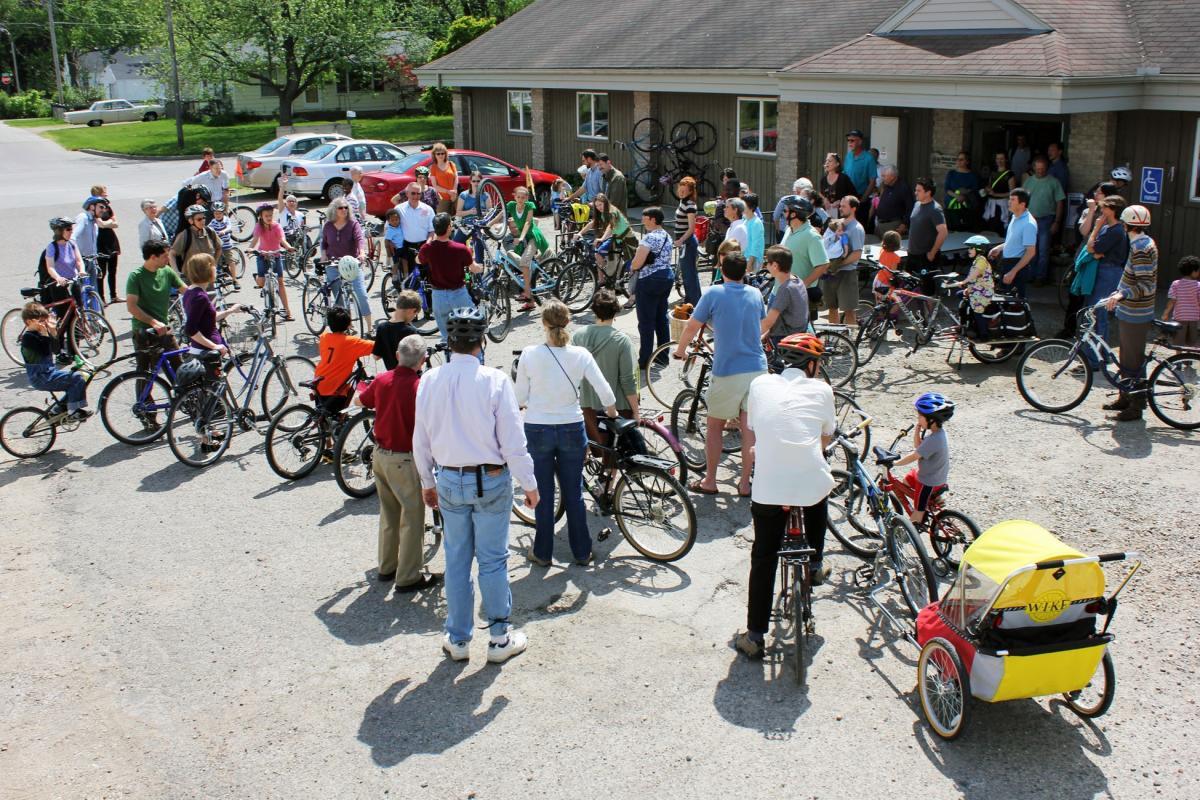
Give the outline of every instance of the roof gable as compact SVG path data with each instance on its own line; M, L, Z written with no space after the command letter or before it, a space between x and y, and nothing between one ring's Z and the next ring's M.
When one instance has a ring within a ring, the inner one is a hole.
M878 35L906 35L958 33L1040 33L1052 30L1044 21L1013 0L910 0L873 31Z

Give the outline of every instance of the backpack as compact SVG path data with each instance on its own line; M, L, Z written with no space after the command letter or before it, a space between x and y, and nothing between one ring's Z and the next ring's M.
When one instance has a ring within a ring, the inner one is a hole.
M40 251L35 271L36 280L39 287L43 286L52 281L47 270L45 257L48 251L52 246L54 249L53 260L57 261L58 251L58 244L56 240L47 247Z
M704 248L708 255L715 257L721 244L725 238L731 223L723 214L724 202L718 202L716 211L709 220L707 235L704 240Z

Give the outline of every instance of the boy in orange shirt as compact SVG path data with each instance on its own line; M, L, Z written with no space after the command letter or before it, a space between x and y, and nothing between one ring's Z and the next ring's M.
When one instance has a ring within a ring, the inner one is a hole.
M372 341L345 334L351 324L351 317L346 309L334 306L327 314L328 331L321 335L319 341L319 362L315 369L314 376L321 379L316 388L319 403L328 411L341 411L349 404L351 391L348 382L359 359L373 354L374 345Z
M901 260L898 253L902 241L898 231L887 231L883 236L881 242L881 250L878 260L881 268L873 278L873 289L878 303L891 296L893 273L897 270Z

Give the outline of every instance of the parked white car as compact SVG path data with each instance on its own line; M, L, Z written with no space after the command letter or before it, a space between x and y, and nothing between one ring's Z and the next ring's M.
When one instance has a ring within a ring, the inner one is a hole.
M375 140L350 140L324 143L301 158L282 161L281 172L289 177L288 188L293 193L332 199L342 194L340 180L348 178L351 167L359 167L365 172L376 170L408 155L405 151L388 142Z
M141 121L153 121L164 115L165 110L162 105L152 104L135 104L123 99L95 101L88 110L65 112L64 121L70 124L86 124L93 127L108 122Z
M242 172L240 183L245 186L267 190L273 198L278 192L278 179L282 162L286 159L295 159L304 157L315 148L329 142L351 141L351 137L335 133L315 133L294 133L281 136L250 152L238 154L237 160Z

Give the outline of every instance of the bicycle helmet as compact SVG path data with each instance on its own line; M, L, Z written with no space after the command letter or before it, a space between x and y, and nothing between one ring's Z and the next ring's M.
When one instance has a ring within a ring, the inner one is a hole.
M1126 167L1116 167L1111 172L1111 178L1114 180L1120 180L1128 182L1132 180L1132 175L1130 170Z
M428 177L430 173L429 168L424 166L420 166L415 169L414 174L418 176L424 176Z
M805 198L795 195L784 198L784 208L798 213L804 218L811 216L814 209L812 202Z
M108 203L107 199L101 196L91 195L83 203L82 207L85 211L91 206L99 203L106 204Z
M193 218L198 215L202 215L207 216L207 209L202 205L198 204L194 204L187 207L184 215L185 219L191 220Z
M917 398L914 404L914 408L929 420L941 424L949 420L953 415L955 408L955 403L942 394L934 392L926 392Z
M468 306L455 309L450 312L447 319L447 340L467 343L481 341L486 329L487 321L483 312L477 308Z
M337 265L339 277L346 282L351 282L358 278L361 272L359 260L353 256L348 255L340 258Z
M824 353L824 345L821 339L813 334L803 332L789 335L782 340L778 346L779 358L789 367L802 368L811 361L820 359Z
M269 211L275 211L275 205L270 203L262 203L256 207L254 212L256 219L259 219L264 212Z
M184 362L176 372L176 393L200 384L206 380L207 370L203 362L198 359L191 359Z
M67 227L74 227L74 221L64 217L55 217L50 219L49 224L52 231L57 232Z
M1132 205L1125 208L1121 214L1121 221L1126 224L1138 227L1148 227L1151 223L1151 216L1149 210L1141 205Z
M965 240L964 244L969 247L980 248L987 247L990 243L988 239L984 236L976 234Z
M218 201L213 203L211 207L212 211L217 212L224 212L226 209L225 205L222 201Z

